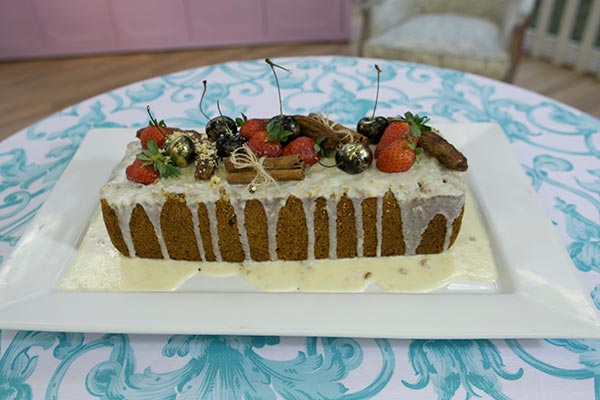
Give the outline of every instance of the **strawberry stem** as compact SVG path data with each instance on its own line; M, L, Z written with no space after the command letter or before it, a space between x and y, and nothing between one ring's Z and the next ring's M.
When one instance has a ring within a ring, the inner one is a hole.
M149 116L151 121L151 125L155 126L161 134L165 137L167 136L162 130L160 125L161 125L153 116L151 112L150 107L151 106L147 105L147 112Z
M380 87L380 78L381 70L377 64L374 65L376 66L374 66L377 72L377 80L376 95L375 102L371 119L373 119L375 118L375 114L378 102L378 99Z
M205 80L203 80L203 90L200 101L199 106L200 111L207 120L210 120L210 118L203 110L202 106L204 97L207 90L207 81Z
M275 78L276 83L278 92L279 104L280 112L280 116L283 116L282 100L281 95L279 82L278 77L275 70L275 66L289 73L289 69L287 69L279 65L274 63L268 58L267 59L266 57L265 62L270 66Z

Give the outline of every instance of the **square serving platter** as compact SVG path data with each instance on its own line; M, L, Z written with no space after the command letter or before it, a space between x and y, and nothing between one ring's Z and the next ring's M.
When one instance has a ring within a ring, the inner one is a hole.
M576 271L500 127L494 124L441 124L436 126L450 142L463 151L469 160L470 167L465 177L483 216L497 264L500 290L490 293L451 291L418 294L375 292L351 293L270 293L254 291L225 291L213 290L157 292L111 292L59 291L58 286L98 205L100 188L121 158L126 145L134 136L132 129L99 129L90 131L53 191L0 271L0 328L60 331L183 334L213 334L419 338L528 338L533 337L600 338L600 320L598 312L583 288Z

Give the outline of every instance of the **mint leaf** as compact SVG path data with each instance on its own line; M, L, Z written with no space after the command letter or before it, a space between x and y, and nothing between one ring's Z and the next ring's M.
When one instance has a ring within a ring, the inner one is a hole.
M268 134L267 141L274 141L285 142L290 135L292 135L292 132L284 129L284 128L281 124L274 120L271 120L267 125L267 130Z

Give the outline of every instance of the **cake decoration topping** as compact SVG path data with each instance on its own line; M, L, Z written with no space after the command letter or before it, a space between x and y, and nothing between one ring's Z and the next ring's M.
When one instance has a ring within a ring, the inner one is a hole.
M274 63L268 58L264 60L270 67L274 76L277 88L279 104L279 115L272 117L267 124L267 130L269 133L269 141L279 141L283 143L289 142L300 136L301 132L300 126L294 117L283 114L283 106L279 81L275 68L276 67L288 72L288 69Z
M163 119L159 122L152 115L149 104L146 108L150 119L148 126L138 131L137 135L141 142L143 150L147 148L147 142L150 140L154 140L158 147L162 148L168 135L171 133L171 129L167 128L166 124Z
M342 145L346 143L358 142L369 145L369 139L355 131L340 124L319 113L311 113L307 115L295 115L294 117L298 122L301 127L302 134L311 138L317 142L321 139L323 148L328 151L334 151Z
M262 157L258 158L247 144L232 153L231 157L222 159L227 172L227 181L232 184L249 184L248 187L251 192L255 191L259 188L267 186L277 181L300 180L304 179L304 162L298 154L272 158Z
M152 166L154 170L158 172L161 178L166 178L179 175L179 170L174 163L172 159L161 151L153 140L149 140L147 144L148 148L141 151L143 152L136 155L136 159L141 160L144 166Z
M249 140L253 134L258 132L267 130L267 121L261 118L254 118L248 119L246 115L242 112L241 117L236 118L236 124L240 127L239 134Z
M158 180L160 176L158 172L150 165L145 164L141 159L135 159L132 164L127 167L125 171L127 179L130 181L147 185L153 183Z
M195 158L195 151L194 144L190 138L190 137L180 132L176 132L168 137L164 145L166 154L169 156L178 167L185 167L193 162Z
M468 163L466 157L451 144L433 130L427 130L421 133L421 137L419 142L424 150L436 158L446 167L452 170L465 171L468 169Z
M390 123L387 118L380 116L375 116L377 106L380 87L380 80L381 70L378 65L374 65L377 72L377 82L375 102L371 117L364 117L359 120L357 124L357 132L367 137L372 144L377 144L379 141L384 131Z
M258 157L277 157L281 155L282 151L282 144L278 141L270 141L268 138L269 134L267 131L263 131L254 134L248 142L248 146L254 153Z
M414 150L409 147L408 141L400 139L393 142L381 150L377 159L376 166L380 171L390 173L407 171L412 167L416 160L416 155Z
M346 143L335 152L335 159L337 168L349 174L358 174L367 170L373 162L373 155L371 149L366 145L362 143Z
M222 135L228 135L233 136L237 131L237 126L235 121L229 117L222 115L219 108L219 116L211 119L203 110L202 106L204 97L206 93L207 89L207 81L203 79L203 92L200 99L199 108L201 112L208 120L205 128L205 132L211 141L216 142L218 137Z
M302 136L295 139L283 148L282 154L283 156L290 155L297 155L303 159L305 165L309 165L308 166L316 164L320 158L320 153L317 149L319 148L317 144L314 140L306 136Z

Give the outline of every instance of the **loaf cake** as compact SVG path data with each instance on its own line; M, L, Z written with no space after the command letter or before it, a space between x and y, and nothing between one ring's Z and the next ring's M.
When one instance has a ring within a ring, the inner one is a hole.
M360 175L347 174L336 168L328 168L318 164L306 169L303 179L275 182L256 191L228 182L226 167L218 162L210 179L196 180L194 164L181 168L178 176L159 180L147 185L129 181L124 171L140 152L140 140L129 143L124 159L115 168L109 180L101 190L101 207L106 227L112 243L124 256L133 257L215 262L335 259L339 258L372 257L439 253L451 247L459 232L464 208L466 187L460 171L448 169L436 157L424 152L410 170L400 173L383 173L372 165Z

